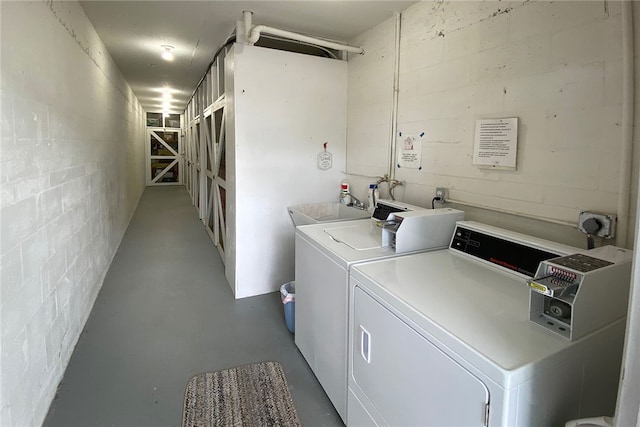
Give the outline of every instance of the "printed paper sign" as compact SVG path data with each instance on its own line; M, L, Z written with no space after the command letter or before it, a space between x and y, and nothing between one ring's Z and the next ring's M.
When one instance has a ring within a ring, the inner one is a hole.
M476 125L474 147L473 164L483 167L499 169L516 169L517 136L518 118L504 118L498 119L477 120Z
M422 137L424 136L424 132L417 134L404 134L400 132L397 139L398 159L397 167L402 168L406 168L421 169L422 167L421 163L422 159Z

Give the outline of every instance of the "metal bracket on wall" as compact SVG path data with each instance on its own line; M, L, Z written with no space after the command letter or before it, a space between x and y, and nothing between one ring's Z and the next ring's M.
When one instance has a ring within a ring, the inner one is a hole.
M587 211L583 211L579 213L578 228L583 233L608 239L615 237L615 227L617 218L615 215L595 212Z

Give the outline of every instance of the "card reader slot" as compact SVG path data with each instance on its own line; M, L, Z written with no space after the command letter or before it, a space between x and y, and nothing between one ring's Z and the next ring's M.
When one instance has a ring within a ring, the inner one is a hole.
M552 297L558 297L573 294L577 291L578 284L570 281L568 281L554 275L549 275L529 280L528 283L531 289L539 293Z

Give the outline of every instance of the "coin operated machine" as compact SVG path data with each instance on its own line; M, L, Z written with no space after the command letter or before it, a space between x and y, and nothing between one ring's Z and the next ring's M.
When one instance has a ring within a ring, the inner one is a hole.
M632 251L612 246L603 246L580 253L551 259L541 262L533 279L527 281L530 288L530 320L550 330L571 341L579 339L627 315L632 259Z
M426 209L414 211L396 212L390 213L382 226L382 247L392 247L396 254L441 247L446 247L451 238L452 231L455 227L456 222L464 220L464 212L456 209L448 208Z

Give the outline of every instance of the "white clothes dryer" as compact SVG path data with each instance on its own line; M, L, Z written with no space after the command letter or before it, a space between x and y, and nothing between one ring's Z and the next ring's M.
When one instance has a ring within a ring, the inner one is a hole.
M572 419L610 413L614 410L625 329L624 315L585 337L571 341L529 320L530 289L527 283L542 261L586 251L472 222L461 222L457 226L448 249L359 264L350 269L350 315L347 426L397 426L402 425L439 426L559 426Z

